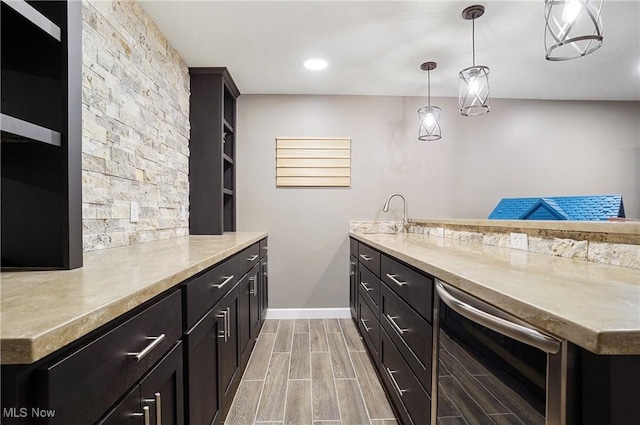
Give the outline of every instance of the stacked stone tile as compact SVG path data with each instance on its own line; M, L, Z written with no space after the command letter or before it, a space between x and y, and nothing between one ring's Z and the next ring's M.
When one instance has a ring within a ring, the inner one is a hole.
M188 234L188 220L181 220L181 206L188 205L189 191L188 179L189 137L189 104L190 86L187 66L136 2L83 0L82 118L83 128L82 170L83 186L83 249L87 251L179 236ZM140 221L132 224L129 219L131 201L139 202Z

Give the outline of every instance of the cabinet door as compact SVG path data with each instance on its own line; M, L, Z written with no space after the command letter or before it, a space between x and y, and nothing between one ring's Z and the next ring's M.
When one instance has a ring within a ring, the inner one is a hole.
M220 385L219 389L222 394L222 405L225 410L230 406L231 402L239 381L239 377L235 377L240 365L238 329L239 299L238 290L240 285L228 293L220 302L220 311L219 326L222 331L222 337L218 339L218 367L220 379Z
M256 264L249 274L249 319L250 337L253 341L257 337L260 330L261 316L260 305L261 293L260 276L261 264ZM250 348L253 344L249 344Z
M142 408L149 407L150 415L150 423L158 425L184 425L183 370L183 361L182 342L179 341L165 358L160 361L140 383L141 400Z
M143 425L143 415L149 415L150 411L143 412L140 402L140 387L136 385L126 397L109 412L108 412L104 418L98 421L96 425Z
M357 306L358 288L358 262L356 258L352 254L350 257L350 274L349 303L351 311L351 315L353 319L357 320L358 318Z
M250 305L252 285L251 275L249 274L244 276L239 285L238 298L238 332L239 352L243 358L246 350L249 345L250 335Z
M266 319L267 312L268 306L268 254L264 256L261 262L260 283L260 315L262 324Z
M190 425L209 425L217 422L221 416L221 395L219 391L220 383L218 371L219 355L219 343L224 337L224 321L220 308L220 304L217 304L190 330L184 336L186 355L185 369L186 423Z

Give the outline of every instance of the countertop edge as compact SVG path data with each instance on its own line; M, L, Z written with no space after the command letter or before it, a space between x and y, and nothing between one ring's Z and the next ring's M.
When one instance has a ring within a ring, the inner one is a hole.
M31 337L19 338L3 338L0 347L0 357L2 365L32 364L88 334L115 319L145 303L160 294L177 286L184 281L212 266L232 256L268 236L268 232L257 232L256 236L252 237L241 243L203 259L160 280L151 283L145 287L126 296L115 300L74 319L63 323L45 332ZM55 345L46 342L52 340L56 341Z
M478 297L521 319L535 327L550 334L569 341L595 354L604 355L637 355L640 344L640 337L636 331L623 330L601 331L567 320L533 304L527 303L494 290L480 282L476 282L447 270L442 269L420 259L404 254L368 238L366 234L350 231L349 236L354 238L418 269L448 283L457 288L467 292L472 292L474 296ZM549 317L544 323L531 323L528 317L523 317L513 306L535 311ZM469 291L470 287L481 287L483 292L482 297L475 291ZM592 336L588 338L576 338L575 336L587 332ZM490 298L486 298L487 293L491 295Z

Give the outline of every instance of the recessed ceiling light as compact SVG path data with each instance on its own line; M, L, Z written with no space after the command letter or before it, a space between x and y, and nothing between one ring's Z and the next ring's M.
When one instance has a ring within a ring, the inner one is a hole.
M312 59L309 59L304 62L304 65L307 69L316 71L325 69L328 65L327 61L322 59L316 58Z

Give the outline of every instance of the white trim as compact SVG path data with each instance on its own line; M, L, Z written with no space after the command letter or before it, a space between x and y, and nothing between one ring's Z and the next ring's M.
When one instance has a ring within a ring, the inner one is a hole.
M306 308L302 309L296 308L269 308L267 311L267 319L312 319L335 318L351 318L351 313L350 308Z

